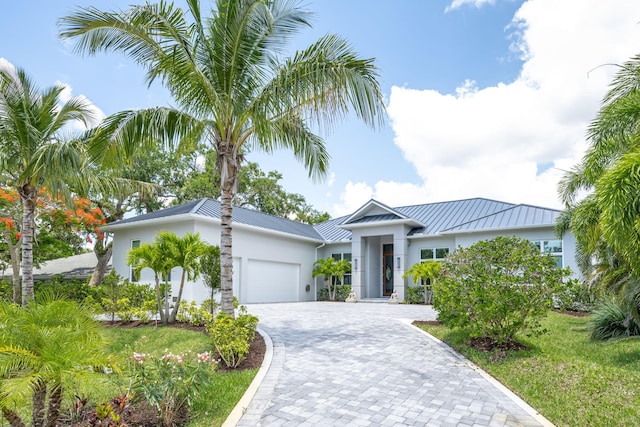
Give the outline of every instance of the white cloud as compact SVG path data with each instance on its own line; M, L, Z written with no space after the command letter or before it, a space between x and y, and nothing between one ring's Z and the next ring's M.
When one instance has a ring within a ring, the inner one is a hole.
M561 175L582 157L585 147L584 135L616 70L614 66L600 66L604 64L621 63L639 52L640 28L640 3L636 0L619 0L614 4L597 0L529 0L522 5L513 19L513 28L519 28L520 49L526 61L518 78L513 82L482 88L475 87L472 70L454 96L433 91L393 86L388 111L395 134L394 142L417 171L423 182L418 184L379 182L372 188L363 183L347 185L342 198L343 202L357 197L361 187L367 187L372 197L392 206L473 197L488 197L506 201L528 203L552 207L561 207L557 197L557 183ZM452 6L464 1L455 0Z
M464 5L470 5L479 8L486 4L492 5L495 4L495 0L453 0L451 4L445 8L445 13L460 8Z
M61 102L65 103L74 98L86 104L92 115L92 120L90 120L87 127L83 122L77 120L72 122L68 125L70 131L82 132L91 127L98 125L106 116L104 112L83 95L73 96L73 90L71 86L62 82L58 81L56 84L64 87L59 97Z

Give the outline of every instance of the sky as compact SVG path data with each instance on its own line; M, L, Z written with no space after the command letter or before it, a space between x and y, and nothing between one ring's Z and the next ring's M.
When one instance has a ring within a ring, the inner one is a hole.
M266 171L277 170L284 176L281 182L288 192L300 193L318 210L329 212L333 217L350 214L372 198L392 207L479 197L562 209L556 190L560 177L581 159L586 147L585 134L619 65L640 52L640 0L307 0L302 3L314 14L313 27L302 32L292 43L292 50L302 49L328 32L345 36L363 57L376 59L387 109L385 125L373 130L350 115L331 132L322 134L332 159L328 179L314 184L289 150L268 154L253 152L248 157ZM161 85L146 86L142 69L120 53L109 53L85 58L73 52L73 44L57 39L57 20L77 7L92 5L105 10L123 9L138 0L75 0L69 1L23 0L5 5L0 16L0 57L24 69L43 88L59 82L68 86L67 96L86 96L105 116L127 109L172 105L171 97Z

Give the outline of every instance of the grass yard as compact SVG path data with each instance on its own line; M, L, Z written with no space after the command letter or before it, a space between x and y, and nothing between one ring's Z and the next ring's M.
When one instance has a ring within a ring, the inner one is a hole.
M462 331L449 329L443 326L418 325L423 329L445 342L488 372L513 391L557 426L631 426L640 424L640 338L632 338L610 342L592 342L586 329L588 318L572 316L551 312L542 324L550 332L540 337L522 337L520 341L532 349L510 353L496 362L496 353L483 353L464 345L467 335Z

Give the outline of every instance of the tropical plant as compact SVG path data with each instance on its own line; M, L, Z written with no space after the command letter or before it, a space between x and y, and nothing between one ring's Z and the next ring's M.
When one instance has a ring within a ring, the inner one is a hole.
M220 289L220 248L216 245L209 245L206 251L200 258L200 269L203 282L211 291L209 300L214 303L214 293ZM214 308L213 304L209 304L210 312L213 316L214 312Z
M570 229L576 237L589 286L596 285L614 293L619 300L639 293L640 275L640 233L637 227L640 209L636 195L640 192L640 93L640 55L632 58L620 66L596 116L590 125L587 137L590 145L581 161L563 176L559 188L560 194L571 215L566 229ZM636 322L640 322L638 302L629 301L621 305L630 309L629 315L635 316ZM579 199L586 191L587 197Z
M328 296L329 300L332 301L336 300L336 295L337 287L341 284L343 276L347 273L351 271L351 264L347 259L337 260L331 256L325 259L320 259L315 262L312 277L323 276L327 282Z
M233 316L232 257L232 201L238 187L238 176L247 149L258 149L270 152L280 148L290 149L307 168L312 179L326 176L329 158L323 139L310 129L310 122L329 128L353 110L356 116L371 126L382 123L384 110L383 98L373 60L360 58L346 40L336 35L327 35L287 60L280 59L286 44L301 28L309 26L309 14L300 8L297 1L275 0L218 0L208 14L204 14L199 0L188 0L186 11L166 2L133 6L126 11L104 12L92 7L82 8L61 20L61 38L77 40L76 50L87 55L102 51L122 51L147 69L147 82L159 80L168 88L180 110L161 108L124 112L107 120L103 129L110 138L95 138L93 151L115 159L121 153L131 154L140 144L154 144L158 141L179 141L180 150L191 151L198 140L216 151L216 163L220 178L221 203L221 301L223 310Z
M28 398L31 397L31 422L33 426L54 426L60 414L60 410L65 391L71 382L88 375L92 375L92 367L107 367L106 342L99 324L94 320L91 313L75 302L46 298L41 301L38 299L27 307L23 307L0 301L0 408L4 416L12 426L25 426L23 415L13 409L27 407Z
M589 320L588 326L591 332L591 337L594 339L603 340L640 335L640 323L637 322L634 316L630 314L637 307L628 307L629 300L612 297L608 297L601 301L594 310Z
M424 303L427 304L431 303L432 289L434 283L441 270L441 261L425 261L413 265L407 270L403 276L403 280L409 277L413 278L413 283L416 284L422 283L424 295Z
M239 311L239 315L235 319L226 313L222 312L218 313L213 322L206 327L213 342L214 347L227 367L233 368L237 368L249 353L251 340L253 340L259 319L255 316L248 314L246 307L242 306Z
M95 119L95 110L86 98L74 97L63 103L61 96L64 86L58 85L40 91L23 70L15 67L4 59L0 59L0 176L4 184L10 185L17 190L22 205L21 238L22 302L24 306L34 300L33 281L33 241L36 224L35 218L39 190L44 187L55 197L62 197L70 201L71 191L70 182L78 181L85 167L86 159L83 143L78 139L68 139L63 137L63 132L68 132L65 126L78 120L88 127Z
M438 312L438 319L450 327L468 328L473 337L487 337L498 343L506 343L514 341L517 333L525 330L533 334L542 333L539 321L553 305L553 296L562 286L562 279L570 274L569 270L558 268L554 260L549 254L541 254L539 249L527 240L515 237L497 237L490 240L480 241L467 248L459 248L443 261L440 279L433 284L434 300L433 306Z
M182 237L178 237L174 232L160 231L155 237L154 242L144 244L130 250L128 256L128 264L134 267L134 271L138 274L144 267L154 270L157 301L162 323L174 323L179 309L183 291L186 280L193 281L200 274L201 258L208 250L209 245L201 240L199 233L187 233ZM176 267L181 267L181 278L177 297L172 310L170 312L169 295L170 286L168 282L171 270ZM164 281L164 296L162 290L160 280ZM164 311L162 305L162 300L164 300Z

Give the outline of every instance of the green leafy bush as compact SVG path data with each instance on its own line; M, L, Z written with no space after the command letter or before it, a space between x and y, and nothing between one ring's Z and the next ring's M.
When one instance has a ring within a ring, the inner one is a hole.
M112 321L117 317L124 321L129 321L135 319L145 322L149 320L151 314L157 313L157 306L155 294L153 290L149 285L132 283L111 271L110 275L105 276L102 283L91 290L91 295L84 301L94 305L98 302L100 311L110 315Z
M180 306L176 319L180 322L190 323L195 326L203 326L209 323L213 320L213 314L208 310L211 308L211 304L199 306L195 301L185 302L183 301Z
M592 314L588 326L591 332L591 338L601 340L640 335L640 325L630 313L630 310L620 301L612 297L608 297L597 305Z
M254 337L256 328L258 323L258 317L248 314L245 307L241 307L238 315L235 319L231 316L223 312L218 313L214 321L208 325L207 329L211 337L215 348L224 362L228 367L235 368L244 360L249 352L250 344Z
M554 307L560 310L585 311L591 311L593 308L595 299L593 294L588 290L585 284L576 279L572 279L564 282L559 292L554 294Z
M11 281L7 280L0 280L0 301L8 301L8 302L12 301L13 295L13 286Z
M441 278L433 284L434 296L434 308L439 311L438 319L450 327L468 328L472 337L487 337L499 343L513 341L517 332L526 331L533 334L544 333L539 321L553 305L552 295L560 290L563 278L570 273L567 269L557 268L554 258L541 254L538 248L527 240L514 237L498 237L491 240L481 241L467 248L460 248L443 260Z
M80 303L84 302L87 296L91 294L91 289L85 280L77 279L72 279L66 280L60 274L44 281L38 281L34 282L34 291L36 295L45 293L56 296L56 298L74 301Z
M424 288L421 286L410 286L405 288L405 302L411 304L424 304L425 299L424 296ZM428 291L431 292L431 290Z
M335 301L345 301L349 295L351 291L351 285L336 285L336 294ZM318 290L317 295L317 301L324 301L329 300L329 289L325 287Z
M130 372L133 378L133 391L139 396L158 409L162 420L162 425L167 427L174 426L177 420L191 405L194 400L209 386L215 363L208 352L198 354L189 352L177 355L166 351L160 356L134 352L129 364Z

